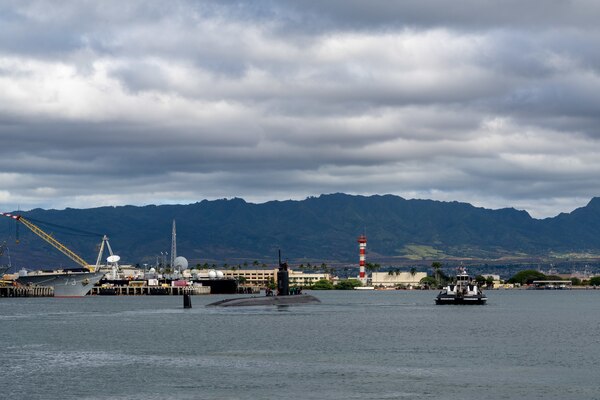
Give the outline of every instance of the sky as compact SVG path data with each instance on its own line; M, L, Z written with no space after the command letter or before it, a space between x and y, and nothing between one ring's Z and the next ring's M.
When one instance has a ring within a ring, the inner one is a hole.
M403 197L467 202L484 208L522 208L539 219L584 206L600 189L600 2L583 0L494 0L409 0L401 1L373 0L135 1L51 1L1 0L0 13L0 212L37 208L86 208L111 205L186 204L204 200L238 197L256 203L340 192L360 195L395 194Z

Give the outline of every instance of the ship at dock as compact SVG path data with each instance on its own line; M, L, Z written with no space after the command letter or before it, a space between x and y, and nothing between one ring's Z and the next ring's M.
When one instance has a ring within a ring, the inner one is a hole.
M40 271L28 272L19 276L16 280L17 283L26 286L39 286L52 287L54 290L54 297L83 297L91 290L93 286L99 282L104 275L104 272L94 272L82 269L70 269L68 270Z
M10 218L25 225L30 230L69 258L77 263L81 267L74 269L63 269L47 271L30 271L24 270L19 271L19 277L15 280L18 284L26 286L41 286L53 288L55 297L82 297L86 295L96 283L98 283L105 273L99 271L99 261L95 266L89 264L78 255L69 249L52 236L45 232L35 224L19 215L7 213L0 213L0 215ZM105 241L108 239L104 236L101 248L101 253Z
M487 300L486 296L478 286L476 282L469 276L465 268L461 267L456 277L456 281L449 284L441 290L434 302L439 305L454 304L467 305L465 304L480 305L485 304Z

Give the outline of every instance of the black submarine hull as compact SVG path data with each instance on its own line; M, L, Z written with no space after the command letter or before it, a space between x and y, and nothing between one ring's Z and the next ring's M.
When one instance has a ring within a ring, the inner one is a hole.
M322 302L320 300L313 296L305 294L300 295L278 296L266 296L258 297L240 298L226 299L209 304L206 306L223 307L254 306L269 306L273 305L278 306L301 305L308 304L317 304Z

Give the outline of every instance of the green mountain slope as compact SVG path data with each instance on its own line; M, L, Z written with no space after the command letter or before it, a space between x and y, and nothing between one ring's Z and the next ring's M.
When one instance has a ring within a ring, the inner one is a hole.
M531 218L526 212L513 209L488 210L464 203L423 200L408 200L390 195L364 197L341 194L333 194L297 201L274 201L262 204L252 204L240 199L207 201L186 205L104 207L88 209L44 210L38 209L22 213L25 217L55 225L38 224L91 263L96 259L96 247L103 233L109 235L113 249L127 263L153 264L160 252L170 252L171 224L174 218L177 222L178 254L186 256L192 264L207 262L237 264L246 261L273 262L280 247L288 259L312 262L355 262L357 257L356 237L366 231L369 240L368 249L371 256L416 258L427 257L461 257L494 258L516 254L539 255L574 252L600 252L600 199L594 198L587 206L557 217L540 220ZM20 227L20 245L11 244L14 236L13 220L2 219L0 227L10 247L13 262L28 266L72 266L71 262L24 227ZM56 225L71 227L97 234L85 236L80 232L68 232Z

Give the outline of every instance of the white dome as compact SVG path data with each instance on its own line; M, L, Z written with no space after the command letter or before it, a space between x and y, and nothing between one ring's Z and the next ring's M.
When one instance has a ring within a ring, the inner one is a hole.
M23 268L24 269L19 270L18 274L20 277L29 275L27 270Z
M222 279L224 277L224 273L221 271L216 271L216 276L218 279Z
M150 268L149 272L151 273L155 273L156 271L157 270L153 267L151 268Z
M175 268L177 268L183 270L187 269L188 267L188 262L186 258L181 256L179 256L175 258L174 263Z
M210 270L208 273L209 278L211 279L215 279L217 276L217 272L213 270Z

